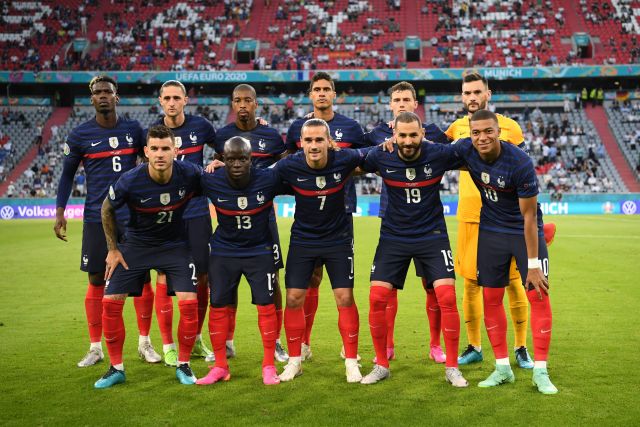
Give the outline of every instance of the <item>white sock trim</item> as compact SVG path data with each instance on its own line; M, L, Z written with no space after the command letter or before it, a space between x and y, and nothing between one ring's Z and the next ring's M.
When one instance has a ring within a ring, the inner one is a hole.
M534 361L534 368L539 368L546 369L547 367L547 361Z
M97 342L91 342L90 345L90 350L93 349L99 350L102 351L102 345L101 341Z
M172 344L163 344L163 351L165 354L171 350L176 350L176 346L175 343L170 343Z
M510 365L508 356L507 358L502 358L496 359L496 365L507 366L509 366Z
M148 336L139 335L139 345L145 344L146 343L150 343L150 337Z
M122 363L118 364L113 365L114 368L121 371L124 371L124 367Z

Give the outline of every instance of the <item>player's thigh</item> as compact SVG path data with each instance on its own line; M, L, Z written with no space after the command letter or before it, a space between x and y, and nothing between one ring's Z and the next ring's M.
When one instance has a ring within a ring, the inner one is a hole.
M210 297L211 304L215 306L232 305L236 303L237 289L242 274L244 258L228 257L218 256L213 253L210 257L209 269Z
M167 286L173 293L180 292L185 292L192 293L197 291L197 274L195 265L186 246L187 245L169 248L159 248L155 253L154 265L153 268L163 271L167 279Z
M91 273L105 272L105 261L108 251L103 227L101 223L85 223L83 225L81 259L81 263L80 270ZM117 224L117 233L118 241L121 241L123 234L124 226Z
M131 296L140 296L142 291L149 268L146 261L152 255L151 251L146 250L136 247L131 247L125 244L120 244L118 247L129 268L125 269L122 265L118 265L114 270L111 277L107 282L105 288L105 295L112 295L127 294Z
M189 248L196 270L197 275L208 273L209 253L209 240L212 233L212 228L211 219L209 215L198 217L185 220L185 231L187 238Z
M317 261L321 259L324 248L308 247L290 244L286 262L285 275L285 288L307 289Z
M524 240L524 235L513 235L511 244L514 254L515 263L517 263L518 269L523 285L525 285L528 272L528 257L525 239ZM549 262L548 249L543 235L538 235L538 258L540 261L540 266L544 275L548 281L549 273ZM534 289L531 285L528 290Z
M451 251L449 239L446 236L442 238L431 239L425 244L420 244L415 247L413 258L415 264L420 267L423 272L423 277L427 283L427 287L433 287L434 281L441 279L455 279L454 262Z
M459 221L458 224L458 234L455 258L455 262L456 272L467 279L477 280L477 263L479 224Z
M280 269L284 268L284 264L283 259L280 242L279 233L275 216L272 211L269 217L269 228L271 236L273 243L273 261L276 269Z
M342 245L325 248L322 258L333 289L340 288L353 288L354 284L354 256L353 247L351 243Z
M257 305L261 305L272 304L276 285L275 280L275 276L276 270L273 264L273 258L271 254L267 254L250 258L246 258L243 267L243 272L251 288L252 298L252 304Z
M477 261L478 271L478 282L479 286L496 288L507 287L509 280L509 270L512 256L514 256L509 240L511 235L504 233L497 233L484 230L480 230L478 241L478 257Z
M412 255L408 249L408 245L401 244L396 242L381 239L378 244L371 269L370 276L370 281L380 281L390 283L395 289L403 289L406 277L411 260Z

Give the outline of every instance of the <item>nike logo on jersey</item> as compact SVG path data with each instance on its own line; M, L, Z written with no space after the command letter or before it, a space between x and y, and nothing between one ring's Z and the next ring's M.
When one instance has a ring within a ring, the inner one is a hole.
M452 272L454 269L455 268L447 268L447 272Z
M94 147L102 143L102 141L98 141L100 142L92 143L91 142L91 146Z
M297 178L297 181L300 182L308 181L308 179Z
M145 203L149 201L150 199L151 201L151 198L147 198L145 199L140 199L141 204L142 203Z
M386 173L393 173L397 171L398 170L392 170L386 169Z
M218 198L217 201L221 203L223 202L227 202L229 200L227 199L222 199Z

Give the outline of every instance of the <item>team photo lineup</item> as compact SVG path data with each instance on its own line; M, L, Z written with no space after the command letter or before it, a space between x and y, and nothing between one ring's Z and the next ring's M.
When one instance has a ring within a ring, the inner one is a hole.
M546 368L552 333L548 247L555 237L555 224L545 224L538 200L539 184L522 130L517 121L488 109L492 93L486 77L469 70L459 83L464 114L443 130L417 116L417 88L405 80L388 88L389 106L394 118L366 133L358 122L333 110L337 92L331 75L320 70L311 76L307 93L313 109L290 125L285 138L259 115L258 95L252 85L238 84L230 95L235 121L217 130L206 118L186 113L189 92L179 80L167 80L158 90L163 117L147 129L118 113L118 82L105 74L90 81L88 94L96 116L73 129L65 141L63 170L58 185L54 231L59 239L67 241L65 212L77 171L82 163L87 178L80 269L88 274L85 307L90 349L76 365L84 369L108 358L109 368L93 385L100 390L125 382L124 344L126 326L122 315L127 296L133 296L138 330L138 355L143 361L173 366L180 385L208 385L232 379L238 288L243 276L249 284L262 344L262 383L269 386L296 380L312 357L311 334L317 311L320 283L330 284L336 303L346 382L371 385L391 378L393 360L404 350L395 347L394 332L399 290L403 290L412 261L426 293L425 309L430 335L428 359L445 367L442 379L457 389L470 386L464 375L465 365L483 361L481 330L487 331L496 366L477 387L489 388L516 381L510 358L520 370L529 370L535 392L558 394ZM383 181L380 199L380 235L370 273L369 301L355 301L354 214L357 208L354 175L377 174ZM439 186L447 171L460 170L456 248L451 248ZM295 211L287 254L282 253L274 205L279 194L295 197ZM359 354L360 324L368 324L375 355ZM162 341L162 356L151 343L150 333L154 311ZM514 338L512 352L507 338L508 322L503 302L506 290ZM189 362L196 357L212 363L208 372L195 372ZM456 272L464 281L462 307L456 302ZM216 150L213 162L205 164L204 151L207 146ZM177 328L173 326L174 299L179 313ZM463 321L468 342L459 343ZM526 348L529 325L534 349ZM217 227L212 228L211 210L215 212ZM363 373L372 358L372 370Z

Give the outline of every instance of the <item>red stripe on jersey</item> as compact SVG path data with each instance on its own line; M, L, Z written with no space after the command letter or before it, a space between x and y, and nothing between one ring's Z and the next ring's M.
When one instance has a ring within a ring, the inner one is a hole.
M296 186L292 186L293 190L300 194L304 196L317 196L328 195L333 194L341 190L345 186L346 181L342 181L340 184L333 188L325 190L305 190Z
M178 151L178 155L189 154L197 152L202 151L204 146L202 145L198 145L200 146L195 146L183 149L179 149Z
M186 197L182 199L177 203L172 205L168 205L159 207L153 207L145 208L137 206L133 206L135 210L142 213L155 213L163 211L171 211L175 210L179 208L190 200L194 195L194 193L189 193Z
M127 148L124 149L94 153L85 154L84 157L92 159L99 158L103 158L124 155L135 154L138 150L135 148Z
M252 152L251 156L254 157L272 157L275 155L268 153L262 153Z
M443 176L439 176L432 179L423 181L411 182L407 182L397 181L384 178L383 180L386 184L393 187L410 188L420 187L424 187L439 183Z
M264 205L254 209L250 210L230 210L224 209L214 205L217 212L226 215L230 216L239 215L247 215L251 216L263 211L268 208L272 206L272 201L270 201Z
M486 188L492 189L496 191L503 192L512 192L516 189L514 188L497 188L493 186L486 184L483 182L479 181L474 178L473 177L474 182L481 186L481 187Z
M339 147L344 148L348 148L352 146L353 144L349 142L336 142L336 145ZM296 144L299 149L301 148L301 141L298 141Z

